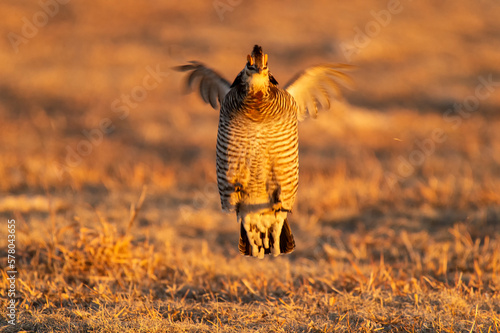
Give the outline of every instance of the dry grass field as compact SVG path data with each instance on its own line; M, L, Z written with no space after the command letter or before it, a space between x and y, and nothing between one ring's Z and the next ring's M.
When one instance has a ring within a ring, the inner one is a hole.
M1 332L500 332L500 5L494 0L462 1L407 0L263 2L235 0L165 2L46 0L45 11L38 1L9 1L1 3L0 44L0 204ZM350 74L357 85L327 111L300 124L300 183L297 203L290 219L297 245L293 254L261 260L240 256L237 246L239 231L235 216L221 213L215 175L215 149L218 115L196 95L183 95L183 76L170 68L198 59L232 80L243 67L248 53L256 42L269 54L269 66L281 85L306 66L329 62L356 65ZM15 296L9 297L8 236L8 220L15 220ZM15 299L15 326L10 321L9 299Z

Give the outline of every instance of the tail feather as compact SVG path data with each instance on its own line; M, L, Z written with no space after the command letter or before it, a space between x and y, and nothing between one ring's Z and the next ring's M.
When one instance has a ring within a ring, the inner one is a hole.
M244 223L240 223L240 230L239 249L240 253L244 255L251 255L251 248L249 240L243 224Z
M285 254L289 253L293 251L295 247L295 242L289 225L287 219L285 219L284 222L281 232L280 237L280 249L281 253Z
M295 241L288 222L285 217L281 229L277 235L279 238L279 250L278 254L286 254L292 252L295 247ZM251 256L257 256L262 259L262 254L253 253L252 248L252 242L250 241L248 233L244 225L243 219L240 219L240 229L239 250L241 254ZM266 233L262 232L260 234L260 244L257 248L261 249L257 252L263 251L263 254L272 254L277 255L273 248L276 243L274 237L275 232L271 232L269 228ZM266 235L269 237L267 245L265 239Z

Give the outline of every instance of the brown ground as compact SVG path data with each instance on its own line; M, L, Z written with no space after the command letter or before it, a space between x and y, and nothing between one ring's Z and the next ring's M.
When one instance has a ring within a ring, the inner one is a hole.
M38 2L2 2L0 65L0 214L5 232L8 218L16 220L16 326L7 324L7 303L1 307L1 332L277 332L388 331L411 332L500 332L500 324L500 23L500 8L496 1L374 1L276 3L224 0L209 2L173 1L169 3L97 0L91 3L74 0L54 8L45 26ZM182 95L182 76L169 68L197 58L232 80L245 63L245 56L256 42L264 46L274 75L282 85L298 71L319 62L344 62L358 66L351 74L357 86L329 111L300 124L300 190L291 222L298 248L290 255L260 260L240 256L237 250L238 228L235 217L221 213L215 181L215 145L218 114L194 95ZM120 99L123 94L139 93L149 69L165 73L143 100L127 107ZM7 300L7 236L2 232L0 243L2 282L0 293ZM36 33L23 25L34 18L40 27ZM466 105L454 111L455 103Z

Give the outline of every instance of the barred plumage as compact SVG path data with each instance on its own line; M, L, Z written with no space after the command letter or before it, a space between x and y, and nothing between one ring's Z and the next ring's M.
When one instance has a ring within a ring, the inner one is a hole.
M218 185L222 208L226 212L236 212L238 221L241 225L239 249L242 254L263 258L265 254L271 253L275 255L291 252L296 245L287 220L288 213L292 210L298 187L298 120L303 118L308 114L315 116L318 109L329 104L329 100L338 90L335 78L348 80L348 77L337 69L348 69L348 65L322 65L313 67L298 76L282 90L267 68L267 54L263 54L261 46L255 45L252 54L247 57L247 64L231 85L217 73L196 62L175 68L182 71L192 71L187 80L190 88L198 78L201 97L216 109L217 101L221 104L216 152L216 165Z

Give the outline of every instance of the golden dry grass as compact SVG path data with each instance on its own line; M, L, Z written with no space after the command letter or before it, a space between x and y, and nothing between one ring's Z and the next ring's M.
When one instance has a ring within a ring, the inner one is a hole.
M128 0L117 5L101 0L90 4L74 1L59 6L58 12L15 52L8 38L0 40L0 214L1 220L16 219L17 295L17 325L8 325L6 305L1 307L1 332L414 332L500 332L500 85L496 84L473 112L447 113L457 103L472 101L483 79L500 82L499 7L494 1L460 2L400 1L401 10L349 61L358 67L352 75L358 87L330 110L300 125L300 189L291 224L298 247L291 255L260 261L238 255L237 244L239 229L234 216L221 213L215 181L215 144L218 115L196 97L181 94L182 75L168 70L193 58L205 62L231 80L242 67L253 43L264 45L274 76L283 84L305 66L323 62L348 62L340 46L354 42L356 27L362 30L375 19L371 13L387 9L387 1L316 2L288 5L230 1L221 18L211 2L136 3ZM142 84L148 68L157 68L166 73L157 86L123 118L124 110L113 110L113 102ZM1 35L21 34L23 16L31 19L41 8L35 3L2 3ZM83 130L95 133L105 119L114 131L95 137L89 154L68 157L67 150L85 149ZM7 236L0 239L2 261L0 295L7 300Z

